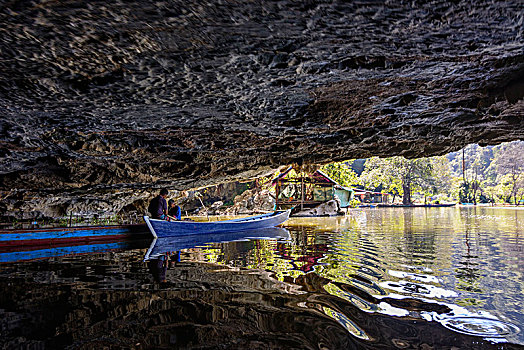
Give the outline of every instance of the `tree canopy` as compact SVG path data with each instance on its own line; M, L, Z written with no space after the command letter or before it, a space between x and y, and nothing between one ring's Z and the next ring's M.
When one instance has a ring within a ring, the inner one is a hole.
M429 198L439 198L450 201L456 201L472 203L487 202L504 202L517 204L524 199L524 142L517 141L494 146L481 147L475 144L469 146L458 152L454 152L445 156L414 159L408 159L401 157L381 158L377 157L333 163L324 166L320 169L343 186L356 187L391 193L393 201L401 197L404 204L412 203L415 195L416 200L425 200ZM357 162L360 174L356 173L352 168Z

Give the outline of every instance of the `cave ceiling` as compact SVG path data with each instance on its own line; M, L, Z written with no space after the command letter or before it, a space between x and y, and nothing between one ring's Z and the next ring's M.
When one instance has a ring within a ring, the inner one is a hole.
M7 210L6 198L13 198L13 192L37 196L75 192L76 198L114 188L168 187L179 190L261 175L288 163L313 164L353 158L400 155L414 157L444 154L474 142L485 145L524 138L524 11L521 1L217 1L35 1L0 1L0 210Z

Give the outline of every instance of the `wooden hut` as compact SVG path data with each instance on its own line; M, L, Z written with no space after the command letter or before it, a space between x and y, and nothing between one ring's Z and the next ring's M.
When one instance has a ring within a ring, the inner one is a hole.
M276 209L287 209L293 207L298 207L302 210L305 208L312 208L322 203L332 200L337 196L341 202L341 207L348 207L350 202L353 197L353 189L344 187L339 184L322 171L317 170L310 174L305 173L290 166L272 181L275 186L276 196Z

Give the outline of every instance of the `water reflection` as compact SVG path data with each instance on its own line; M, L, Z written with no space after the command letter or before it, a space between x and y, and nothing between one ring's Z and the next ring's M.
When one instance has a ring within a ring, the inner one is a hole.
M144 258L144 261L156 258L160 256L168 255L173 252L177 252L179 255L180 250L205 246L214 243L220 243L245 242L270 239L283 240L290 240L290 234L287 229L278 227L264 229L248 230L238 232L209 234L203 234L187 235L168 237L156 238L152 241L148 250Z
M155 282L160 283L166 283L166 274L169 262L169 255L160 255L153 259L148 260L147 262L149 270L152 275ZM177 251L177 257L180 255Z
M303 218L290 220L285 235L261 235L230 240L219 237L198 242L157 242L147 247L66 257L55 257L42 261L0 265L0 323L4 344L38 344L58 348L66 346L108 347L249 348L322 348L331 349L354 348L519 348L518 344L524 344L524 336L520 326L524 323L521 225L524 211L486 208L432 208L400 209L355 210L343 218Z

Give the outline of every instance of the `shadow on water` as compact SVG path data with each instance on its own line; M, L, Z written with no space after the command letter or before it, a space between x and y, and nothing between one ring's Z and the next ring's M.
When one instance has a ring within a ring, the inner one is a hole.
M44 348L112 348L347 349L440 349L444 348L517 349L523 342L522 333L517 325L522 324L522 269L518 270L522 251L521 235L505 213L482 212L480 216L447 208L443 210L382 210L356 211L344 218L291 220L284 231L239 237L213 237L192 243L184 239L171 242L142 242L123 248L0 265L0 325L2 345L7 348L27 347ZM498 225L488 225L494 215L498 218Z

